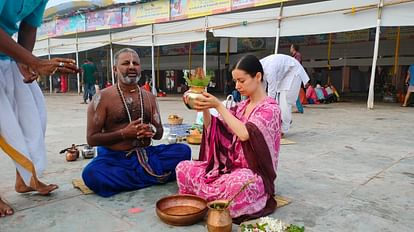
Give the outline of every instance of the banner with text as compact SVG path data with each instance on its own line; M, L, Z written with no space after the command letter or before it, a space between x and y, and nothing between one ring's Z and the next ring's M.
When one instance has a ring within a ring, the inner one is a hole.
M43 39L50 37L52 37L56 35L56 21L54 20L50 20L52 21L45 22L38 28L37 33L37 38L38 40Z
M175 20L182 19L199 17L209 15L221 13L225 12L229 12L231 9L231 0L171 0L170 9L171 7L171 20Z
M129 26L149 24L169 21L170 12L169 5L169 0L159 0L161 1L156 1L140 4L134 6L122 8L122 22L123 26Z
M105 29L113 28L117 28L122 26L122 13L120 8L116 8L114 9L103 10L101 11L90 12L86 14L86 30L89 31Z
M85 16L83 15L77 15L67 18L62 18L57 20L56 23L56 34L57 36L71 34L79 32L84 32L85 30Z

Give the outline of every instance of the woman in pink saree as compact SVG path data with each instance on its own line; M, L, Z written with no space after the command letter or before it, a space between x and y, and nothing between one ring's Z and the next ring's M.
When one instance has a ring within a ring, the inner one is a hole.
M239 60L232 72L233 79L236 83L236 89L244 96L249 97L229 110L213 95L206 93L196 99L195 104L195 109L203 111L204 123L203 139L201 144L199 161L184 161L178 164L176 170L179 193L184 194L192 194L200 196L209 201L220 199L231 199L248 181L252 181L244 191L239 194L229 208L233 221L237 223L247 220L267 215L273 212L276 207L274 182L276 178L280 140L280 110L275 100L267 95L262 86L263 76L263 69L259 60L255 56L249 55ZM219 118L209 114L209 108L214 108L220 113Z

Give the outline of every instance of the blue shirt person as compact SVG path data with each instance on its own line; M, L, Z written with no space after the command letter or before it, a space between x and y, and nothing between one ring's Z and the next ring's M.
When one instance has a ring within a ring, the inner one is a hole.
M47 195L58 187L54 184L48 185L40 182L37 176L44 170L46 163L46 152L44 140L46 125L46 110L42 93L35 80L41 75L47 76L55 72L70 73L77 73L77 68L73 60L56 58L51 60L37 58L32 53L36 38L37 27L41 25L47 0L0 0L0 107L0 146L5 152L16 164L16 181L15 190L20 193L35 191L42 195ZM0 217L7 216L13 214L13 209L0 198ZM19 41L15 41L11 36L17 33Z

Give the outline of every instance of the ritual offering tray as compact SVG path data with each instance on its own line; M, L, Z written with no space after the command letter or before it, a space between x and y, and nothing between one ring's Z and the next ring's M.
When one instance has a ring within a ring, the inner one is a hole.
M165 197L157 201L156 206L156 212L162 221L168 224L176 226L183 226L195 224L203 219L207 212L207 203L204 199L194 195L180 194Z

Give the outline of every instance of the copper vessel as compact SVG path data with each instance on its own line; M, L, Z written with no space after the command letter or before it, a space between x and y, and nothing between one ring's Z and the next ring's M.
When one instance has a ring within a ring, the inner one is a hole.
M228 201L224 200L217 200L215 201L209 202L207 205L208 209L207 222L207 228L209 232L231 232L232 230L232 220L228 207Z
M72 144L72 147L67 150L66 153L66 160L69 162L77 160L79 156L79 150L77 149L75 144Z
M178 226L182 226L191 225L196 223L202 220L207 212L207 202L202 198L194 195L183 194L179 195L174 195L165 197L156 202L156 212L160 219L166 223L171 225Z

